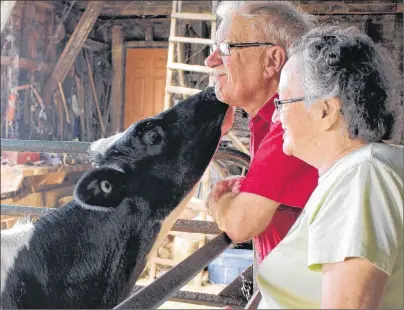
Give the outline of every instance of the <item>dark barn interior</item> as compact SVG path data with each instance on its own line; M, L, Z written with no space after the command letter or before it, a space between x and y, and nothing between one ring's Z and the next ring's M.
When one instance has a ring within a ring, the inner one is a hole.
M137 113L140 118L159 112L164 108L156 103L154 107L143 107L143 112L134 111L140 109L139 94L131 94L127 86L136 70L136 59L143 56L131 56L133 50L151 49L166 53L169 44L172 2L168 1L16 1L9 19L1 34L1 111L3 116L1 138L43 140L68 140L91 141L123 129L133 120L128 114ZM324 24L353 25L364 31L376 41L389 49L394 54L401 72L403 68L403 1L300 1L300 6L305 10L317 15ZM179 42L174 56L181 57L184 64L201 66L208 53L208 46ZM195 38L210 38L211 22L204 20L182 20L177 22L177 31L181 36ZM178 70L174 73L173 84L199 89L208 85L208 74ZM210 13L213 5L211 1L183 1L181 10L185 12ZM159 67L161 83L153 91L161 94L158 99L162 103L164 96L166 62ZM234 133L242 139L245 134L241 124L238 132L236 127ZM172 102L182 96L173 95ZM242 113L239 120L244 120Z

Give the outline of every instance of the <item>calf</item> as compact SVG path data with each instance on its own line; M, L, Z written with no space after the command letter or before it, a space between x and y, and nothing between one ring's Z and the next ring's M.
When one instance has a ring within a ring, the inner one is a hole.
M228 106L217 100L212 89L208 88L158 115L135 123L124 132L92 143L89 153L96 168L85 173L76 185L72 202L49 213L32 223L1 232L1 308L112 308L127 297L145 266L147 257L156 241L164 220L175 213L176 208L198 182L208 165L218 145L221 135L221 128Z

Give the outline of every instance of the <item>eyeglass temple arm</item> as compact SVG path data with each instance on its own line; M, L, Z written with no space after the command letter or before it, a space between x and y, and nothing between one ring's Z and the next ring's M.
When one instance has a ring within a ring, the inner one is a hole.
M288 99L280 100L278 98L277 102L278 100L279 104L294 103L292 102L304 101L305 97L299 97L297 98Z
M271 45L275 46L276 45L272 43L258 42L250 42L248 43L236 43L228 44L230 48L231 47L239 47L256 46L267 45Z

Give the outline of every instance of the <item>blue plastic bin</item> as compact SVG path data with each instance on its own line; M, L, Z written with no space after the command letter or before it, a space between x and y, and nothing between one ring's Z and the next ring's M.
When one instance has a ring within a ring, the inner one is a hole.
M208 278L212 283L221 284L229 284L243 272L247 268L253 263L253 250L237 249L227 249L219 256L212 262L208 266Z

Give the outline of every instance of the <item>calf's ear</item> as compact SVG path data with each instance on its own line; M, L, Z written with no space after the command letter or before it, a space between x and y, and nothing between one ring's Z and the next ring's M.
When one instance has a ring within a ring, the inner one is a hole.
M88 172L83 175L77 184L74 191L74 197L76 201L84 207L91 207L114 208L119 206L122 201L126 196L127 187L126 174L113 168L105 167L97 168Z

